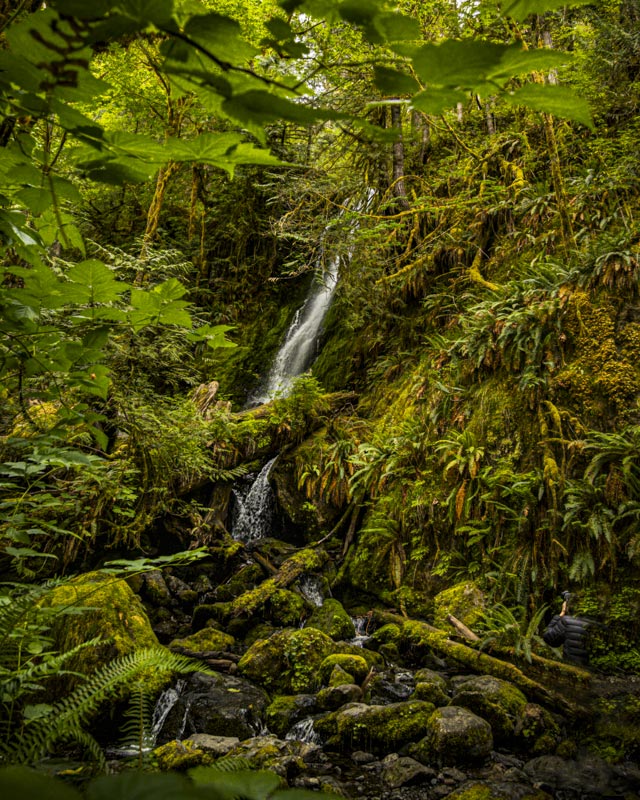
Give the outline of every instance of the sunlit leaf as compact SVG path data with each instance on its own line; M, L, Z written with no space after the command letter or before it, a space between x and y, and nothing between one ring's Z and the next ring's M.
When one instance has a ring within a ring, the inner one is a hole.
M549 11L567 7L593 4L593 0L503 0L502 5L503 12L518 21L524 21L530 14L543 14Z
M548 113L580 123L591 129L594 127L589 106L586 100L570 89L562 86L530 83L524 86L504 98L513 105L522 105L535 110Z

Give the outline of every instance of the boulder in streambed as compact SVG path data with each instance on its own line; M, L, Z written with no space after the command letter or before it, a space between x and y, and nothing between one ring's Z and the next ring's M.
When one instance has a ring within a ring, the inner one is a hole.
M325 711L333 711L349 703L358 702L362 700L363 694L362 689L358 685L351 683L342 683L339 685L331 685L320 690L317 695L317 704L320 710ZM340 669L336 665L336 669Z
M422 763L429 765L436 763L444 765L457 765L471 763L485 759L493 749L493 737L491 727L488 722L467 709L454 706L447 706L434 711L428 721L426 734L411 750L411 755Z
M325 658L320 665L320 678L323 685L328 685L335 667L338 666L352 679L349 682L362 682L369 672L369 665L363 656L359 654L337 653L333 653Z
M295 723L315 713L318 709L318 704L315 695L309 694L298 694L296 695L283 695L276 697L266 710L265 715L265 721L268 728L275 735L283 738Z
M443 676L436 672L426 668L422 668L417 671L414 676L415 684L415 689L410 699L419 699L431 702L438 706L448 705L450 701L450 697L447 693L447 681Z
M421 701L410 701L382 706L372 706L361 703L351 703L315 721L315 730L322 736L327 738L329 745L336 746L345 752L361 749L367 750L375 754L387 754L410 742L415 742L425 736L429 730L428 721L434 710L433 704Z
M137 649L160 646L140 600L124 580L103 572L92 572L80 575L52 589L42 601L42 605L50 608L75 609L73 614L63 613L57 614L53 623L52 630L56 649L62 652L68 651L95 637L101 637L105 644L81 650L64 666L68 669L87 674L115 658L126 655ZM68 689L74 680L73 676L66 675L64 685Z
M315 691L320 685L320 666L327 656L336 651L336 645L330 637L315 628L289 629L273 634L269 639L256 641L238 662L238 671L247 678L261 684L269 691L289 694Z
M206 627L187 637L179 639L175 639L168 645L169 649L176 650L180 652L187 651L193 653L199 653L225 651L231 650L235 644L235 639L230 635L211 627Z
M310 617L307 621L305 627L312 627L322 631L336 641L353 639L355 636L355 627L351 618L347 613L342 605L338 600L331 598L326 598L321 607L316 607Z
M262 728L264 715L269 699L265 692L242 678L219 673L194 673L187 678L178 698L167 716L158 737L160 743L175 739L187 739L190 735L203 733L218 736L235 736L242 740L254 736Z
M508 682L490 675L471 676L462 683L457 683L451 702L452 705L466 708L488 721L491 726L495 742L508 742L513 738L523 716L527 703L527 699L520 690Z

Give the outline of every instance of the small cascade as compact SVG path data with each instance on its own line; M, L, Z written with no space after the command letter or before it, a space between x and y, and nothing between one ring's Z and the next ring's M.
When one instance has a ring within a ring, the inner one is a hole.
M285 740L303 742L309 744L315 744L319 745L322 741L320 735L315 731L313 718L309 717L294 724L285 737Z
M276 459L274 458L265 464L244 496L240 490L234 490L234 496L237 506L231 528L232 537L247 544L257 541L270 533L274 503L273 493L268 479L270 471Z
M351 617L356 633L355 637L351 640L350 644L361 647L371 638L367 632L370 619L368 616Z
M306 574L299 580L298 585L303 596L313 605L317 607L321 607L324 601L324 597L322 591L322 582L321 578L315 575Z
M178 680L175 685L164 690L156 702L149 728L143 732L142 743L142 754L151 752L154 748L163 725L168 715L178 700L185 685L185 680ZM133 741L106 748L106 756L113 758L123 758L136 757L140 755L140 742Z
M288 330L285 339L278 352L262 389L257 396L251 398L251 404L255 405L267 402L277 396L285 396L289 393L293 380L307 369L315 359L323 323L333 298L337 283L340 259L337 255L332 260L321 282L315 282L302 307L298 309Z

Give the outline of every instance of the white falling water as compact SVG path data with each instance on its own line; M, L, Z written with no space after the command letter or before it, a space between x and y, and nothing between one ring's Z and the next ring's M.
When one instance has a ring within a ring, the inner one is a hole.
M232 524L231 531L233 538L248 544L263 538L270 532L273 510L273 493L268 479L270 471L276 459L272 458L262 469L251 486L247 494L243 498L238 491L234 494L238 509Z
M356 633L355 637L351 640L350 644L361 647L371 638L367 632L370 620L368 616L362 617L353 617L351 618L355 628Z
M317 355L317 350L323 323L333 298L337 283L340 260L336 255L332 260L321 282L315 283L303 305L298 309L288 330L284 341L275 358L260 395L252 399L252 405L267 402L277 396L281 397L288 396L294 379L303 373L311 364Z
M308 574L304 574L298 583L300 590L306 599L313 605L320 608L323 605L324 599L322 591L322 580L317 576Z
M313 718L309 717L298 722L293 726L285 736L285 740L303 742L309 744L321 744L321 738L314 728L314 722Z

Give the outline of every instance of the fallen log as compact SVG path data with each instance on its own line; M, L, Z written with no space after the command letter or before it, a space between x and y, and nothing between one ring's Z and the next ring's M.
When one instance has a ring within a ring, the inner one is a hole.
M374 612L374 619L380 624L393 623L401 629L402 636L406 643L414 648L423 647L427 650L463 665L473 672L489 675L508 681L521 690L528 698L554 710L576 719L585 718L590 715L589 709L581 704L570 699L564 694L548 687L527 675L515 664L487 654L475 648L449 639L447 633L423 621L409 620L390 612ZM585 670L558 662L554 680L560 675L574 686L588 687L592 676Z

